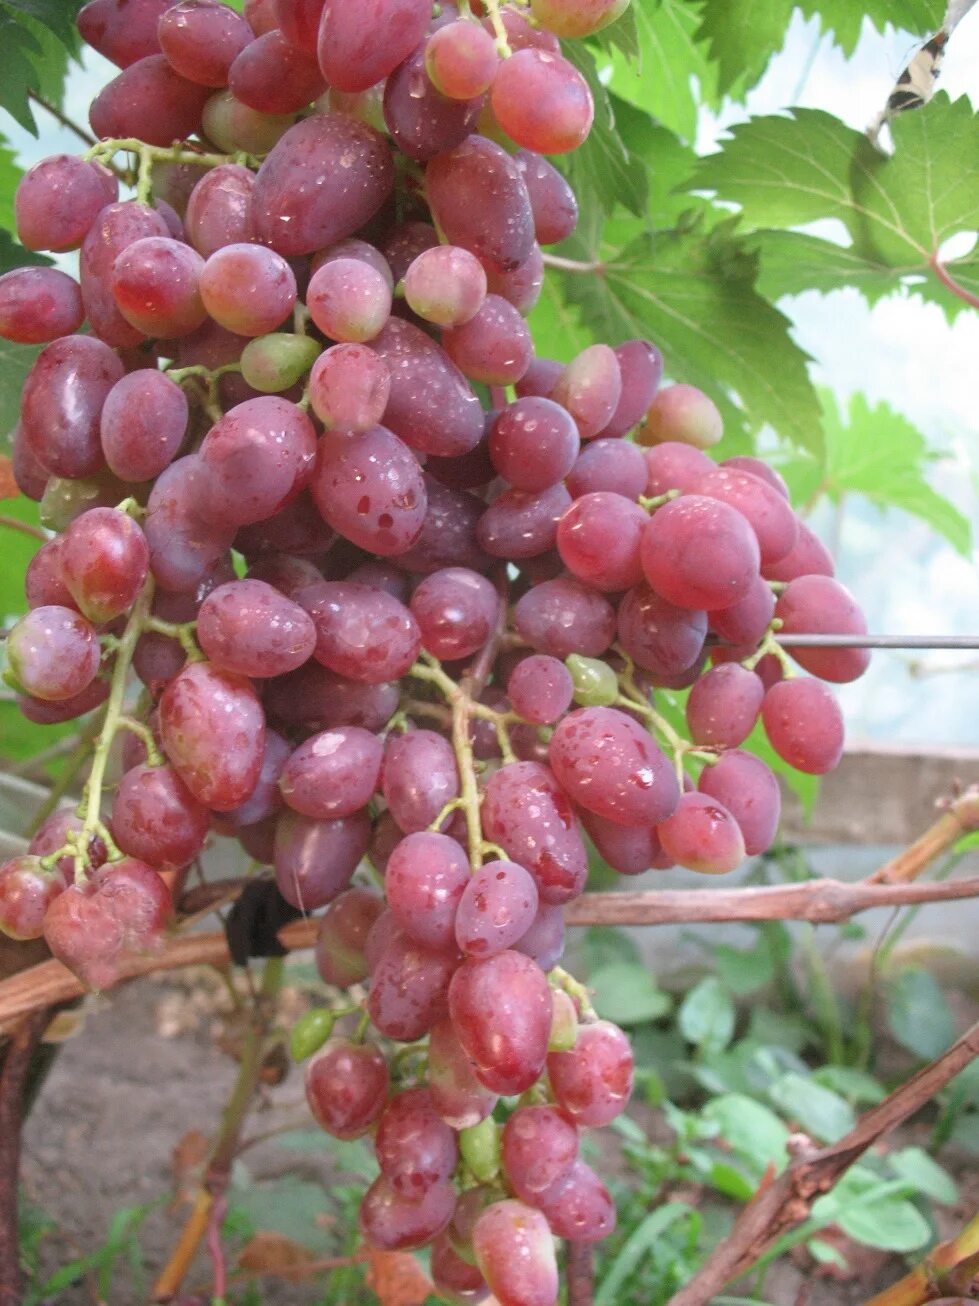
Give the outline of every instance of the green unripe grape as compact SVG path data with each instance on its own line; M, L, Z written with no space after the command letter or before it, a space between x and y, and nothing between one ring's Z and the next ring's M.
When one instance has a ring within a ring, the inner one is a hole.
M277 393L288 389L299 381L311 367L321 350L320 345L310 337L278 332L253 339L243 349L240 360L243 379L253 388L264 393Z
M583 707L609 706L614 703L619 695L618 679L613 669L606 663L601 660L571 653L564 662L571 675L574 686L574 701Z
M490 1183L499 1174L501 1159L500 1129L490 1115L477 1125L462 1130L459 1134L460 1154L473 1175L483 1183Z
M294 1060L301 1061L309 1057L319 1050L331 1036L336 1017L332 1011L327 1008L314 1008L299 1018L293 1027L290 1037L290 1051Z
M578 1019L576 1007L570 996L562 990L554 989L552 996L552 1019L548 1047L549 1052L567 1051L575 1046L578 1030Z
M581 38L594 33L609 25L621 16L629 6L630 0L531 0L531 12L538 25L547 29L562 38Z
M222 90L211 97L203 107L203 129L207 139L223 152L232 153L239 151L261 155L269 152L279 139L296 121L296 115L275 115L262 113L243 104L229 90Z
M95 476L83 479L68 479L53 476L49 478L39 505L39 517L42 525L53 531L62 532L81 514L94 507L113 507L129 496L134 495L134 486L121 481L108 471L103 471Z
M708 396L692 385L676 384L659 390L637 433L636 439L639 444L649 446L664 442L678 442L703 450L708 449L719 442L723 434L723 422L719 410Z

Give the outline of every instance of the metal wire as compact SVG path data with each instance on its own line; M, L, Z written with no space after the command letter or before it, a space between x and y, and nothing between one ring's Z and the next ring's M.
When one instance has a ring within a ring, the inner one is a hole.
M868 635L862 636L837 634L776 633L775 640L784 647L898 649L917 650L979 650L979 635L946 636Z

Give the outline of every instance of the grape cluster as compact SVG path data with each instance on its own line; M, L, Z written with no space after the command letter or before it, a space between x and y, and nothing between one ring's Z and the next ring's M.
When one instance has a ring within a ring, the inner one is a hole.
M316 964L328 985L355 991L351 1008L316 1009L294 1031L313 1115L336 1138L373 1134L380 1171L360 1209L364 1238L377 1249L432 1247L432 1278L449 1300L476 1300L489 1288L504 1306L550 1306L559 1291L553 1238L594 1242L615 1225L610 1193L579 1153L580 1130L606 1124L626 1108L633 1078L629 1043L563 969L563 906L585 890L588 841L623 876L673 865L719 874L771 846L779 819L779 784L746 741L760 720L773 750L794 768L821 775L840 760L843 721L826 683L853 680L866 666L860 651L797 650L798 677L776 632L863 632L863 618L774 470L750 456L713 460L722 420L708 397L686 384L662 385L662 355L646 340L591 345L565 364L536 356L526 317L542 291L547 246L575 230L577 201L548 155L573 149L587 137L593 110L589 88L558 44L614 21L629 0L556 0L431 6L430 0L246 0L243 16L217 0L92 0L78 15L82 37L121 68L90 108L98 145L84 158L56 155L27 172L16 195L17 234L29 250L78 251L78 280L54 267L24 267L0 277L0 336L43 347L27 379L13 442L16 479L51 531L26 573L27 614L8 632L6 675L31 721L54 723L105 711L81 808L51 816L23 855L0 867L0 928L17 939L40 938L92 988L113 984L127 955L161 946L186 871L212 833L238 840L296 910L321 914ZM121 779L103 813L103 780L115 734L124 732ZM686 690L686 732L661 712L655 692ZM130 156L135 198L119 200L120 161ZM134 709L124 703L130 668L144 687Z

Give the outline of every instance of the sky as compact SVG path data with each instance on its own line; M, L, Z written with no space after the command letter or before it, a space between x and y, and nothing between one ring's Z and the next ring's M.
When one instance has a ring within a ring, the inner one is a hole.
M834 389L843 401L859 389L873 402L884 400L911 419L943 457L933 467L931 482L979 526L979 313L963 312L950 327L937 307L895 298L869 309L855 290L822 295L810 293L784 300L780 305L793 322L795 339L817 360L812 378ZM887 634L979 634L979 554L966 561L917 519L853 501L840 514L825 506L812 522L838 555L840 578L854 591L867 613L871 630ZM867 21L854 57L848 61L817 28L796 15L784 46L744 106L730 104L718 117L702 116L697 149L707 153L723 136L724 128L750 114L772 113L793 104L824 108L860 131L875 118L917 43L905 32L877 33ZM979 649L974 653L921 654L926 674L913 674L911 654L876 652L867 676L841 691L849 738L909 745L979 746ZM979 5L957 27L947 52L939 86L954 97L966 93L979 105ZM40 139L36 140L7 118L2 129L24 168L54 151L77 151L78 141L38 109ZM115 70L89 50L83 68L73 71L67 88L66 112L85 124L89 102Z

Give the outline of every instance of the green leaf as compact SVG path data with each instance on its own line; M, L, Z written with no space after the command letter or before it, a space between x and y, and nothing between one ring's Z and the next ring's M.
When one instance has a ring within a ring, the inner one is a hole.
M328 1201L327 1193L322 1185L292 1176L286 1178L247 1185L235 1185L230 1196L231 1203L252 1220L256 1231L280 1233L315 1251L327 1252L332 1246L331 1234L324 1226L322 1217Z
M599 78L593 53L586 44L580 42L566 44L563 51L567 59L582 73L589 85L595 102L595 116L592 128L585 143L562 160L570 182L583 209L596 205L601 212L611 212L619 202L638 217L643 216L643 207L647 189L645 163L625 146L616 129L616 117L612 100Z
M4 109L24 128L36 136L37 128L28 100L28 93L38 81L34 61L43 57L43 50L39 41L24 25L10 17L8 12L0 9L0 108Z
M836 43L848 57L854 53L861 31L863 18L867 18L882 34L888 25L914 34L929 35L936 31L942 21L946 0L865 0L857 6L850 0L796 0L798 6L807 17L819 17L821 31L832 34Z
M593 991L593 1004L600 1015L620 1025L629 1026L660 1018L671 1010L672 1002L668 995L659 988L653 976L644 966L627 962L614 962L598 969L590 977L589 986Z
M78 47L72 19L76 6L73 0L63 5L59 0L0 0L0 108L6 109L21 126L36 136L37 130L28 92L38 92L47 99L60 102L69 53ZM59 17L68 18L67 25L61 21L54 30L41 12L47 9L49 2L59 10Z
M702 160L692 175L691 188L715 190L720 199L740 204L746 222L760 228L797 226L823 218L838 218L846 225L853 247L865 258L891 267L897 276L926 268L929 258L955 233L974 232L979 224L979 122L965 96L953 102L942 92L920 111L901 115L891 123L896 149L891 157L880 152L868 139L823 110L796 109L784 116L760 117L735 127L723 150Z
M741 78L747 87L754 85L763 74L773 54L781 49L794 6L793 0L724 0L723 4L712 0L702 0L700 25L695 37L707 44L711 58L718 65L718 82L721 93L729 93Z
M882 1102L886 1095L886 1090L877 1080L865 1072L849 1066L828 1065L813 1071L813 1079L818 1083L838 1094L852 1104L857 1105L863 1104L872 1105Z
M942 1054L953 1041L955 1032L954 1020L945 995L935 978L928 971L921 969L909 969L903 971L887 985L886 993L888 1026L895 1039L906 1049L924 1060L931 1060Z
M85 0L0 0L0 7L16 17L33 19L51 31L66 46L74 50L77 43L77 33L75 25L75 17Z
M640 951L633 939L623 931L614 927L592 926L585 931L583 942L582 959L583 971L589 982L592 974L600 968L615 963L627 963L640 966Z
M855 1115L851 1106L839 1095L804 1075L789 1072L770 1087L769 1095L773 1103L789 1119L796 1122L808 1133L823 1142L835 1142L855 1125Z
M736 1014L731 994L716 976L706 976L686 994L678 1012L678 1025L684 1038L703 1051L718 1051L727 1046L733 1036L735 1026Z
M9 451L9 437L19 418L21 390L28 374L40 350L40 346L27 346L0 339L0 452Z
M757 263L726 223L710 232L695 230L642 236L607 264L600 275L563 277L565 297L579 307L593 334L613 345L634 337L654 339L663 349L669 376L700 387L719 405L727 430L726 450L752 448L750 434L767 423L798 446L816 450L821 444L818 404L806 368L808 357L791 339L788 320L756 292L754 284Z
M958 1201L958 1189L956 1183L947 1172L920 1147L907 1147L887 1156L887 1164L899 1178L905 1179L924 1195L942 1204L950 1205Z
M697 88L701 99L711 105L717 101L717 66L710 60L707 49L697 41L697 13L686 0L637 0L629 10L634 14L638 47L638 63L613 51L611 89L630 103L647 112L685 141L692 142L696 135L699 102ZM655 153L652 162L655 169Z
M844 245L803 232L770 229L757 232L746 239L746 246L759 256L758 290L773 300L814 290L824 293L851 288L858 290L871 306L896 289L895 270L885 262L864 254L854 247ZM965 308L963 301L948 294L933 278L928 284L938 288L941 299ZM920 293L923 286L912 286L912 291ZM979 286L979 266L976 271Z
M842 1211L836 1220L843 1232L858 1242L883 1250L908 1253L924 1246L932 1239L931 1226L917 1208L909 1201L891 1197L866 1206L856 1206Z
M641 52L637 26L637 9L642 8L638 5L630 5L618 19L594 35L593 39L598 46L607 51L619 51L628 61L638 61Z
M858 393L851 397L847 419L843 420L831 392L823 390L821 397L824 409L824 454L821 478L824 491L836 501L845 493L858 493L883 508L895 507L919 517L948 539L961 555L971 557L972 533L968 519L929 485L923 473L933 456L923 435L905 418L884 402L871 407L865 397Z
M681 1203L669 1202L659 1207L646 1216L635 1228L623 1244L602 1278L601 1285L594 1299L594 1306L614 1306L621 1287L636 1270L644 1259L655 1247L665 1231L679 1220L696 1215L692 1208Z
M754 992L768 984L774 975L774 966L770 951L763 941L759 941L752 950L738 949L726 944L716 944L713 949L714 960L719 977L732 992L740 996Z
M787 1163L786 1141L789 1135L788 1127L767 1107L746 1095L728 1094L714 1098L705 1105L702 1112L703 1117L718 1127L720 1136L734 1152L751 1166L752 1172L760 1176L770 1163L780 1170Z

